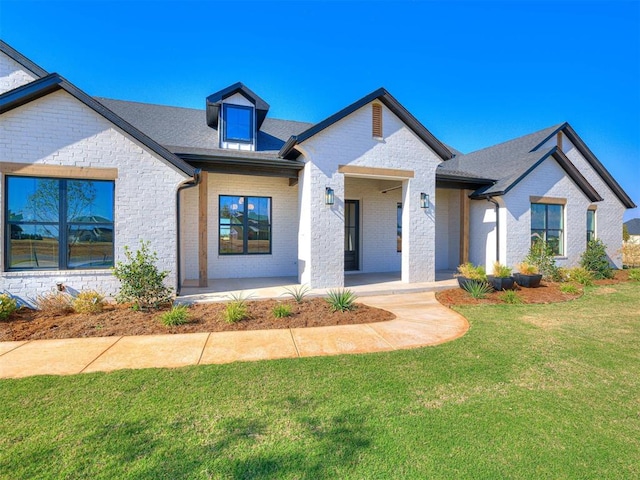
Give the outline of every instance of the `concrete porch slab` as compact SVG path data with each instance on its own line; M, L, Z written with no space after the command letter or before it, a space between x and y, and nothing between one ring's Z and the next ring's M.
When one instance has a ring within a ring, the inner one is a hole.
M120 341L85 368L82 372L110 371L131 368L174 368L198 363L203 349L209 335L208 333L189 333L191 334L159 335L121 337Z

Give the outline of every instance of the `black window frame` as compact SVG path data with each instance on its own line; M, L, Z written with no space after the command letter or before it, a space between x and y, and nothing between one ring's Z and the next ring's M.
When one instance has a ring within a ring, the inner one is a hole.
M242 105L238 105L226 103L223 103L222 113L223 119L223 142L234 143L253 144L255 136L254 119L255 114L254 111L254 107ZM229 137L227 133L227 118L228 114L227 111L231 108L243 110L247 110L250 112L249 139Z
M396 209L397 222L396 241L396 252L401 254L402 250L402 202L398 202ZM398 242L399 239L399 244Z
M597 238L596 233L597 228L596 221L596 210L592 208L587 210L586 227L586 235L587 245L591 240L595 240ZM594 215L593 216L593 230L590 229L589 218L590 214Z
M220 194L218 204L218 254L222 256L255 255L271 255L273 246L273 221L272 217L273 205L273 198L269 196L245 195ZM242 198L244 207L242 227L243 231L243 248L242 252L224 252L220 249L222 245L220 231L222 226L231 226L221 222L222 218L220 214L222 207L221 202L223 197ZM249 216L247 212L250 199L268 199L269 203L269 248L268 252L249 252Z
M5 175L3 184L4 190L4 212L3 232L4 236L4 271L10 272L17 271L64 271L69 270L73 271L88 270L107 270L113 268L115 264L115 181L102 179L40 176ZM11 178L27 178L41 180L50 180L58 182L58 221L12 221L9 217L9 183ZM49 225L58 229L58 266L46 267L11 267L11 225ZM103 182L112 184L112 203L111 208L113 221L109 222L102 222L98 223L70 221L67 217L67 185L68 181L81 182ZM70 266L69 226L93 226L91 227L110 225L113 233L110 253L111 261L109 265L98 266L94 265L88 267L84 266L76 267Z
M543 230L544 234L542 240L553 249L553 246L548 242L549 237L548 232L552 231L555 232L559 232L558 238L559 238L558 252L553 252L554 256L563 257L566 255L565 234L565 205L560 203L532 202L530 206L531 219L530 222L530 232L531 246L537 241L533 235L534 231ZM545 221L544 219L545 228L543 229L538 228L534 229L533 226L533 205L545 206ZM560 228L549 228L549 207L559 207L561 210L561 223Z

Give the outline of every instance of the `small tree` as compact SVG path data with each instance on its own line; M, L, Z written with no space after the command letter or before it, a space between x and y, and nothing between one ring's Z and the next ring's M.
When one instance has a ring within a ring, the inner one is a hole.
M531 246L528 255L524 258L525 262L536 266L545 279L550 280L558 281L560 276L552 248L545 242L541 240L536 240Z
M628 242L630 238L630 236L627 225L625 224L623 224L623 240L624 242Z
M581 266L593 274L594 278L599 279L614 278L614 272L610 264L606 251L606 245L599 239L595 239L588 242L587 248L581 256Z
M139 309L157 308L172 301L173 291L163 283L169 272L165 271L159 271L155 264L158 260L156 252L149 251L149 243L141 240L139 249L134 253L126 245L124 249L126 262L118 262L114 268L114 275L121 281L121 287L116 300L121 303L133 302L134 308Z

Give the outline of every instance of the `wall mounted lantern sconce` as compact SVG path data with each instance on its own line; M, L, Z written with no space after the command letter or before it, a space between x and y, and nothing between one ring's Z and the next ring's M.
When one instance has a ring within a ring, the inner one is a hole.
M325 204L328 205L333 205L334 203L334 191L331 187L326 187L325 192Z
M428 209L429 207L429 195L425 193L421 193L420 196L420 208L424 209Z

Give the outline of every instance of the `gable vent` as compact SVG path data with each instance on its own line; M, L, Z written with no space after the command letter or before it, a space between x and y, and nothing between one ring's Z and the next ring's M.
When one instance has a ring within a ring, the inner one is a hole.
M372 104L372 133L373 137L377 137L379 138L383 137L382 118L382 106L379 104Z

